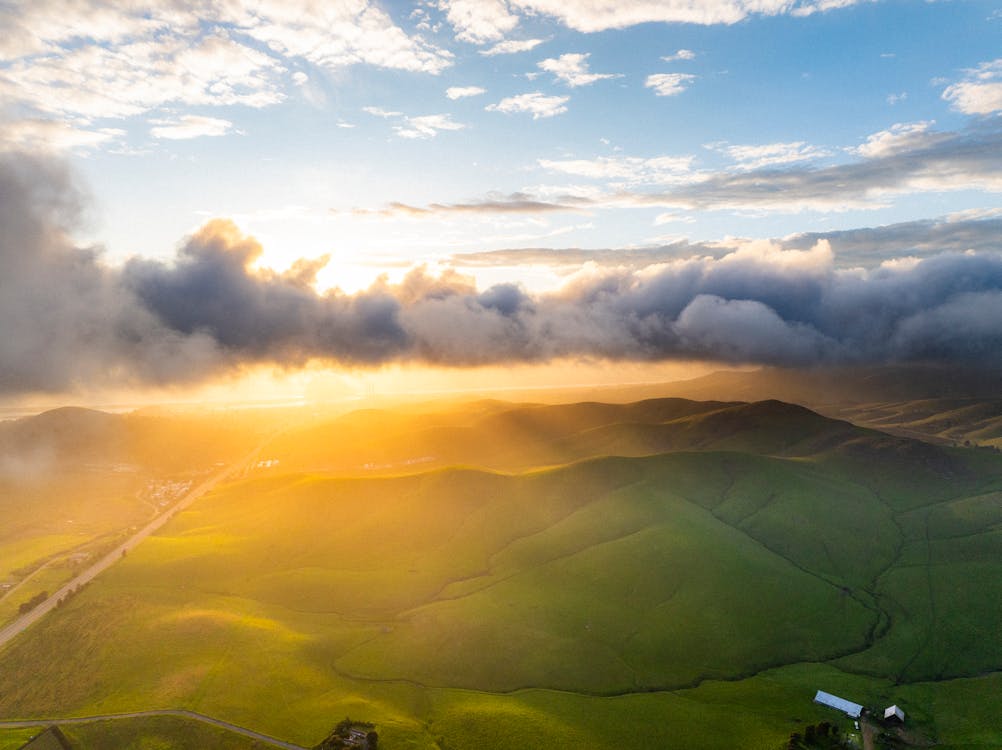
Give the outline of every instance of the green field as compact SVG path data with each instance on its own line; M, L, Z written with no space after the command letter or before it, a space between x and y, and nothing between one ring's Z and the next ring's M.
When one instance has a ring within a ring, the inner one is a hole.
M181 489L249 450L271 428L274 418L249 420L241 413L216 417L118 415L67 407L13 422L0 423L0 560L0 625L17 615L19 606L41 592L53 592L73 577L76 568L112 549L130 529L139 526L181 494Z
M776 748L795 730L838 715L810 702L819 687L876 708L897 701L920 734L956 749L1001 746L1000 703L1002 567L1002 460L984 451L941 448L863 430L776 402L745 406L669 401L637 406L506 407L495 402L429 414L362 414L286 434L262 452L280 464L217 490L181 514L70 602L0 653L0 717L81 716L160 708L186 708L305 745L315 744L344 716L376 722L383 746L391 748ZM318 435L334 454L341 443L377 443L379 429L390 435L373 471L317 472ZM419 422L437 433L437 463L460 455L468 465L389 470L425 444L403 445L402 430ZM540 466L527 467L526 435L532 435ZM177 728L176 747L198 747ZM94 736L81 738L84 747L103 747Z

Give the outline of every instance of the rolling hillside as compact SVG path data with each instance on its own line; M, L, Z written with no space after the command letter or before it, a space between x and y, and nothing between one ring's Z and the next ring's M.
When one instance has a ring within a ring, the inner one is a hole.
M0 716L101 713L163 707L187 708L309 745L346 714L376 722L388 748L622 747L623 732L633 732L634 747L775 748L798 725L830 717L809 701L817 687L848 690L862 701L915 700L922 731L948 744L969 742L971 727L943 718L929 701L952 705L973 694L987 713L1002 665L1002 613L992 603L1002 600L1002 459L991 452L942 447L868 430L784 403L705 403L669 399L631 404L519 405L485 402L463 408L358 413L282 434L263 452L278 462L195 503L72 601L0 654ZM411 460L434 449L427 466Z

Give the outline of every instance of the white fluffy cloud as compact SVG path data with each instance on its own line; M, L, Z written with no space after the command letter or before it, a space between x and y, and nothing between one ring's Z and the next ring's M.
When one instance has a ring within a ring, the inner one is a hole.
M600 80L620 77L620 74L599 74L590 72L588 62L589 53L567 53L555 58L546 59L538 63L539 68L554 75L570 87L576 87L590 84Z
M632 0L628 4L616 0L465 0L439 0L439 8L444 11L459 40L481 44L497 41L516 28L523 16L542 16L551 18L574 30L587 33L626 28L645 23L733 24L754 15L771 16L786 14L801 16L850 6L867 0Z
M519 17L511 12L505 0L440 0L439 7L446 12L448 20L457 32L456 38L463 41L481 44L498 40L518 25Z
M224 119L193 115L185 115L172 120L151 120L152 127L150 132L153 137L162 139L183 140L201 137L216 137L226 135L232 129L232 123Z
M363 111L371 115L385 119L403 116L403 112L387 110L383 108L374 106L367 106L362 108Z
M349 0L339 3L309 3L272 0L199 0L185 5L171 0L133 0L126 4L109 0L34 0L0 5L0 92L7 104L19 106L28 117L42 115L62 117L117 118L136 116L166 105L267 107L284 100L290 63L298 59L333 70L359 64L435 74L452 64L452 54L402 30L387 13L366 0Z
M885 130L870 135L864 143L851 151L866 158L878 158L932 145L949 135L930 131L933 121L920 121L911 123L898 123Z
M549 118L567 111L566 103L570 100L568 96L548 96L537 91L504 98L500 102L486 106L486 111L496 111L508 114L515 113L530 113L534 119Z
M778 15L787 13L801 15L857 4L860 0L638 0L626 4L615 0L579 0L573 3L562 0L514 0L513 4L527 11L554 17L569 27L582 32L595 32L610 29L619 29L645 23L733 24L753 15Z
M674 62L694 59L696 55L693 51L686 49L679 49L673 55L663 56L660 59L666 62Z
M347 0L335 3L315 2L289 2L285 0L245 0L241 2L221 2L217 12L220 19L234 24L243 32L264 43L273 51L286 57L301 57L317 65L330 69L339 69L355 64L365 64L386 68L433 73L438 73L452 64L452 53L425 42L422 37L409 35L393 22L387 13L368 0Z
M514 54L531 50L547 41L542 39L527 39L525 40L504 40L497 43L487 49L480 51L480 54L486 56L492 56L510 54Z
M987 115L1002 111L1002 57L993 61L982 63L976 68L967 70L965 79L946 88L942 95L955 109L966 114L977 115Z
M279 78L284 69L274 58L236 42L224 33L218 32L194 42L180 36L161 37L156 40L133 41L116 46L86 45L17 60L0 73L0 86L7 97L50 115L114 118L133 116L167 104L268 106L283 100Z
M449 99L454 100L481 95L486 93L486 89L478 86L469 86L465 87L451 87L446 90L446 95Z
M652 88L658 96L672 96L677 95L686 90L691 83L696 78L693 74L674 73L650 74L646 79L644 84L646 88Z
M395 130L400 137L411 139L422 139L435 137L441 131L454 131L462 129L466 126L453 120L447 113L421 116L407 117L401 125L396 126Z

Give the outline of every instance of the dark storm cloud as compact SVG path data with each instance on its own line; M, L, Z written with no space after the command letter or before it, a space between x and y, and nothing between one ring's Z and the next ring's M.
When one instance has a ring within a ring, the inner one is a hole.
M0 311L0 392L59 391L83 386L193 381L256 362L295 367L313 359L362 366L403 360L456 366L578 358L649 361L692 358L792 366L926 362L988 367L1002 366L1002 254L994 251L984 223L977 226L979 252L941 252L925 258L886 263L868 270L838 268L827 241L790 249L808 236L779 243L746 243L718 258L701 254L641 267L590 265L574 273L559 292L534 295L511 283L478 290L472 280L454 271L435 276L416 269L396 285L382 280L358 294L318 293L312 284L325 259L301 261L285 274L253 268L262 248L228 221L212 221L183 243L173 263L135 259L118 269L106 267L94 251L73 247L68 238L79 211L78 193L61 167L34 158L4 156L0 158ZM900 225L885 233L911 248L924 235L919 225ZM941 235L944 248L960 248L966 243ZM853 240L862 249L869 230L860 230Z
M165 327L121 285L118 274L104 267L94 251L74 247L67 236L79 220L81 197L66 170L58 163L24 154L0 154L0 392L57 391L104 382L172 382L189 374L196 377L214 357L215 343L208 337L184 334Z
M295 265L290 273L252 272L249 265L261 255L261 247L253 238L245 237L230 222L218 220L209 223L183 245L173 266L145 260L131 260L123 270L123 283L164 326L185 336L207 335L221 350L239 359L300 364L313 357L329 357L343 361L364 363L386 361L407 345L407 336L398 323L400 302L390 294L376 289L353 296L339 294L317 295L311 285L326 259Z

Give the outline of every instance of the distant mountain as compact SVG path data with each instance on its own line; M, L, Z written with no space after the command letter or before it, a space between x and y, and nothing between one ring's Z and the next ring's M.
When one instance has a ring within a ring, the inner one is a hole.
M721 371L690 380L658 384L596 390L602 400L635 399L672 396L701 400L716 399L750 401L773 399L806 405L813 408L865 403L930 399L993 399L1002 395L1002 372L916 365L861 368L833 368L799 369L766 368L747 371Z

